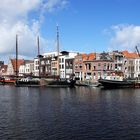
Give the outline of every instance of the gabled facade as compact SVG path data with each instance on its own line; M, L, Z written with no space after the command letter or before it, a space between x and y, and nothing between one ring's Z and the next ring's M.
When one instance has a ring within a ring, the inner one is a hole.
M15 75L16 75L16 59L9 59L9 61L7 67L7 73L6 74L10 76ZM24 64L24 60L22 59L18 59L17 62L17 70L19 73L19 69L20 65Z

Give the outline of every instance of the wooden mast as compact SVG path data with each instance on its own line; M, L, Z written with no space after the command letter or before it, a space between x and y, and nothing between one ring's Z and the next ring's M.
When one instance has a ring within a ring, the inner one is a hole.
M40 76L40 45L39 36L37 37L37 41L38 53L38 58L39 68L38 66L39 72L39 78Z
M59 28L57 24L57 75L60 76L60 72L59 63Z
M16 33L16 72L15 70L16 74L17 79L18 77L18 35Z

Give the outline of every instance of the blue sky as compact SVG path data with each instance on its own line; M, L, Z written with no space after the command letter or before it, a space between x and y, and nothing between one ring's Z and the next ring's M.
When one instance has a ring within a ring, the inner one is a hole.
M91 53L89 52L95 51L100 52L110 50L111 46L111 40L113 37L115 38L116 31L114 32L113 26L125 26L122 28L133 26L139 26L140 22L139 18L140 8L139 9L140 1L138 0L70 0L72 1L68 1L68 3L65 8L60 10L60 9L47 14L46 13L44 22L42 25L42 35L46 38L54 39L52 38L55 37L55 29L56 23L58 23L60 27L60 37L61 49L63 49L77 51ZM125 49L129 49L133 51L133 46L129 46L129 45L123 48ZM114 49L121 49L121 44L119 44L120 46L111 47ZM135 42L137 44L140 40L139 40ZM140 39L140 33L139 35L138 33L139 37ZM126 43L129 44L131 43Z
M60 9L47 14L46 13L44 22L42 26L42 33L45 38L49 38L53 39L54 36L55 38L55 28L56 23L58 23L60 27L60 37L61 49L71 50L76 51L86 52L88 53L93 51L97 51L99 52L109 50L109 48L111 48L110 42L113 37L114 31L111 26L118 26L122 25L125 27L134 26L139 26L140 22L139 18L140 8L139 9L140 1L138 0L70 0L72 1L68 1L68 3L65 8L60 10ZM130 46L130 50L134 50L133 49L134 46ZM120 49L119 47L118 45L118 49ZM124 49L128 49L126 48L124 47Z
M135 45L139 46L140 42L140 22L139 18L140 8L140 0L33 0L19 0L6 0L0 2L0 33L1 31L0 40L0 59L4 58L3 56L9 57L14 56L15 50L15 34L19 34L19 54L23 57L34 57L37 52L36 42L36 38L39 34L41 45L41 52L43 53L55 50L56 36L56 25L59 24L60 36L60 49L70 51L76 51L88 53L93 52L98 52L116 50L126 50L135 51Z

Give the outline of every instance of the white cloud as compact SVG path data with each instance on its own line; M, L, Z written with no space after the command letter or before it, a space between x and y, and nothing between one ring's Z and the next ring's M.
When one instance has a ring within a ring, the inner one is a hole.
M0 19L7 21L11 23L11 22L15 22L20 19L20 20L23 19L25 20L28 15L29 12L35 9L39 8L39 6L41 2L40 0L1 0L0 3Z
M139 44L140 44L140 26L129 25L125 25L121 24L123 25L119 25L113 26L111 27L111 31L112 35L110 41L110 45L109 49L114 50L118 49L119 50L127 50L125 49L132 51L136 50L135 49L135 46Z
M16 35L17 33L19 35L18 39L19 43L19 55L28 57L33 56L31 57L36 57L37 51L37 43L36 39L39 34L40 38L40 46L41 46L43 50L47 45L48 41L44 38L41 35L40 30L41 26L41 22L39 18L45 14L45 12L51 12L56 10L54 9L63 8L67 5L67 0L1 0L0 3L0 60L5 55L8 57L14 55L15 53L15 43ZM34 12L37 12L38 17L34 17ZM31 14L33 15L31 17L30 13Z
M43 2L43 9L48 11L51 12L55 10L56 9L61 9L65 7L68 3L68 1L66 0L48 0L47 3L44 4Z

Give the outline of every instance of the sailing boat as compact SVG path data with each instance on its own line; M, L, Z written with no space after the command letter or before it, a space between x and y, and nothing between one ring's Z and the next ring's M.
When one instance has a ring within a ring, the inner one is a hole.
M58 24L57 27L57 74L59 78L51 80L52 81L48 81L46 82L47 84L45 85L52 87L74 87L76 82L76 79L75 81L74 76L69 79L60 79L60 75L59 60L59 33Z
M18 78L18 68L17 67L18 63L17 65L18 59L18 49L17 40L17 36L16 39L16 74L17 80L15 82L15 86L20 87L27 86L27 87L42 86L40 80L40 78L34 78L30 76L31 77ZM40 57L39 52L39 37L37 38L38 44L38 58L39 60L39 55Z
M18 76L18 36L16 33L16 59L15 60L11 60L11 64L13 62L14 67L15 65L15 75L11 76L8 76L0 77L0 86L1 84L4 85L14 85L16 81L16 79Z

